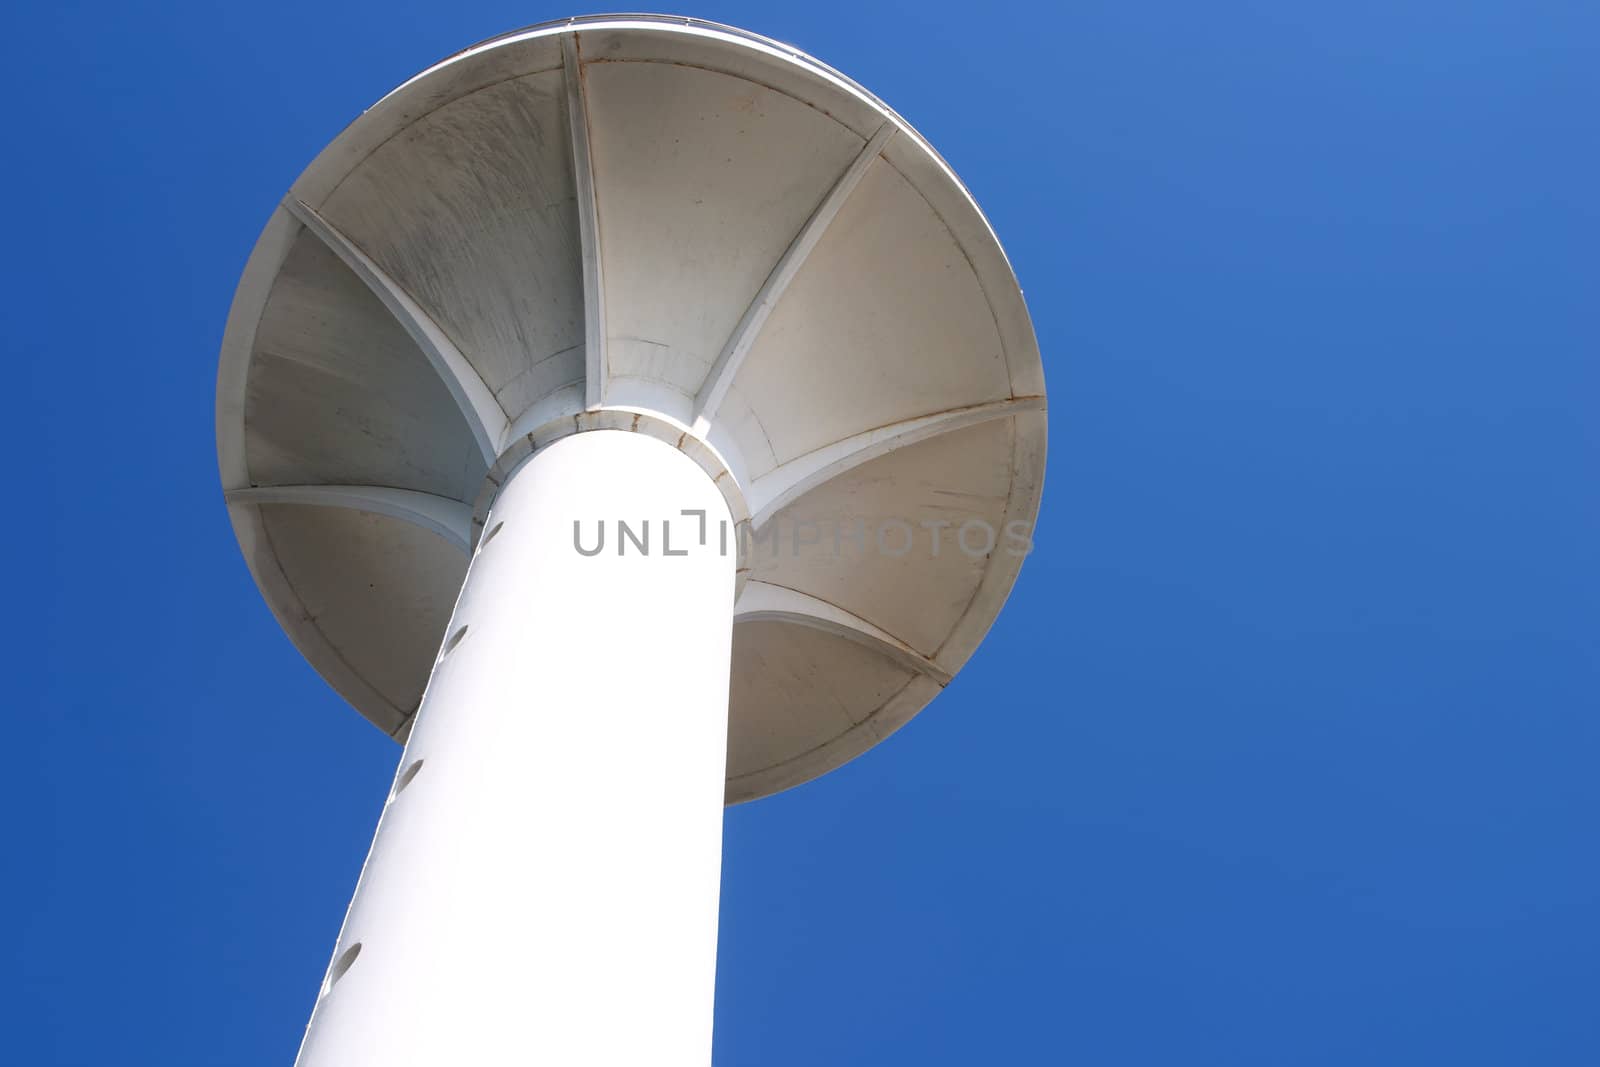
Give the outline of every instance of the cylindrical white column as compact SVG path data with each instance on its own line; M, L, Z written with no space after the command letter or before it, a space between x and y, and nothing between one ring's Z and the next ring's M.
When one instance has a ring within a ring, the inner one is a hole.
M534 454L501 487L468 573L297 1061L300 1067L487 1067L491 1065L706 1067L710 1059L735 555L730 511L713 482L689 457L652 437L611 430L579 433Z

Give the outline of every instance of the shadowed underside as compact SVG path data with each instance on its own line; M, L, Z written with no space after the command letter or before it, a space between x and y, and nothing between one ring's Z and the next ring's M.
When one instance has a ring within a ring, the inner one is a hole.
M228 325L219 380L218 435L223 483L241 545L268 604L307 659L366 717L397 739L406 736L479 531L472 513L495 461L555 426L633 411L705 441L736 483L755 533L735 611L727 799L745 800L803 782L866 750L927 704L973 652L1003 603L1022 562L1003 539L963 552L953 539L962 523L1032 526L1045 453L1044 385L1034 338L1014 277L978 208L934 152L884 105L830 69L777 43L686 19L623 17L580 20L510 34L464 52L416 77L369 109L309 166L272 217L245 271ZM916 531L908 551L884 550L879 531Z

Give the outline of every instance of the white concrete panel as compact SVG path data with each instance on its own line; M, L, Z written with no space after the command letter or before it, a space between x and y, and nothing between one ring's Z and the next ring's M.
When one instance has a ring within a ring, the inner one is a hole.
M306 203L290 197L283 205L311 233L321 240L375 295L422 352L451 395L477 443L485 466L497 458L509 421L494 394L448 336L396 280L388 275L346 236Z
M264 523L262 509L249 503L229 503L229 513L247 566L273 616L310 666L366 719L392 738L404 727L413 708L396 705L372 687L342 656L340 651L315 624L283 572Z
M976 650L998 615L1016 582L1033 541L1038 537L1037 523L1047 450L1047 417L1044 409L1019 412L1010 420L1013 444L1010 489L1007 496L1004 516L1006 529L1017 523L1026 533L1028 544L1017 546L1007 539L1001 550L992 554L980 585L967 610L938 651L935 659L952 671L959 670Z
M248 476L255 485L323 483L384 485L464 500L475 492L485 467L467 424L438 374L380 301L313 235L303 230L295 240L267 300L257 331L245 390L244 433Z
M518 34L515 40L501 38L464 49L404 82L380 98L313 160L295 181L291 194L311 204L321 204L350 172L384 144L423 117L456 100L492 86L534 74L560 70L562 63L559 34L547 31L541 34Z
M863 618L927 656L935 656L968 607L983 578L991 552L975 555L961 549L960 526L979 521L995 532L995 551L1000 551L1010 482L1012 446L1010 421L1003 418L940 435L863 464L811 491L774 515L763 529L769 539L754 541L747 561L753 578L805 592ZM975 526L967 531L968 547L987 548L987 534Z
M886 121L857 154L801 228L767 277L727 340L697 393L695 427L706 427L715 420L718 407L730 388L767 319L817 244L896 130L892 123Z
M918 674L881 653L839 635L791 622L759 619L735 625L728 748L728 779L754 777L818 749L871 717Z
M937 681L925 675L915 674L869 717L818 745L778 762L747 772L730 774L726 788L726 799L729 804L746 802L800 785L844 764L885 739L912 718L942 691Z
M291 630L313 629L347 669L400 712L408 714L417 708L433 657L466 570L466 556L452 543L414 523L366 512L308 505L274 504L259 507L263 535L257 550L270 553L293 599L274 607ZM392 731L399 724L380 724Z
M1001 400L1011 396L1004 352L988 303L960 247L922 196L882 160L874 163L771 314L737 378L738 387L757 414L779 462L881 425L938 411Z
M1040 354L1021 289L995 233L964 186L946 164L933 150L914 137L899 137L885 147L884 158L927 199L929 205L948 228L966 256L993 311L995 322L1004 346L1013 395L1020 397L1043 397L1046 391Z
M538 398L523 371L545 359L565 352L574 372L550 375L565 382L582 376L583 299L580 246L570 160L564 83L559 69L497 84L460 98L415 121L367 156L316 209L404 287L446 332L487 383L512 419Z
M864 141L825 114L760 84L693 67L649 62L591 62L585 70L607 295L607 324L612 374L661 379L693 395L761 286L815 208L861 148Z

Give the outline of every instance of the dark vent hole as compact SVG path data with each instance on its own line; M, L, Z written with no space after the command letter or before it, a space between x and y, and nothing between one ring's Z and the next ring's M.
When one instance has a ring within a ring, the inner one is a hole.
M361 952L362 945L358 942L346 949L336 960L330 970L325 986L324 995L331 991L335 985L350 969Z
M398 796L415 778L422 768L424 759L417 759L404 769L398 778L392 794Z

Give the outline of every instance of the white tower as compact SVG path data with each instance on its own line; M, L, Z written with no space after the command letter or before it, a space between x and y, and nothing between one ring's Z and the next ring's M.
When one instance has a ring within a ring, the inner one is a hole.
M1045 383L1018 285L984 217L940 157L883 103L837 72L781 43L685 18L620 16L577 19L511 33L452 56L382 98L313 161L272 216L244 272L227 327L218 384L218 450L229 509L252 573L285 631L330 685L406 749L299 1053L302 1067L523 1064L707 1065L710 1061L722 807L798 785L864 752L928 704L974 651L1013 585L1037 508L1045 450Z

